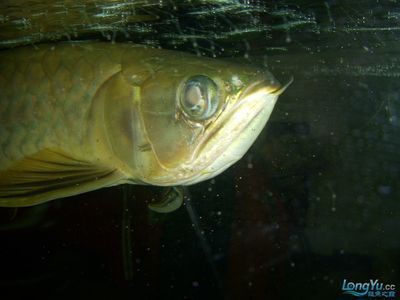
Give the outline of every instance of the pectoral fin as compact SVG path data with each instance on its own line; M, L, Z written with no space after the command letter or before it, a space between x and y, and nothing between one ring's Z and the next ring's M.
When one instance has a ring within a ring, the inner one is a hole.
M101 166L96 166L91 163L75 159L61 152L47 149L32 156L28 157L13 165L7 170L0 172L0 206L14 207L25 206L29 206L55 199L74 195L97 189L103 187L116 184L123 176L116 170Z
M179 187L170 187L165 189L165 191L162 196L161 200L158 202L150 203L148 206L150 210L160 213L167 213L172 212L176 210L181 206L183 202L184 196L183 190Z

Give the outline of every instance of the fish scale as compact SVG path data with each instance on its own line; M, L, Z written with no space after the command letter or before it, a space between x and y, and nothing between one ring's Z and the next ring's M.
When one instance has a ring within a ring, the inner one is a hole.
M62 51L55 51L55 46L40 45L36 46L0 52L0 99L1 103L0 114L0 148L0 170L5 170L8 166L26 156L31 155L45 148L67 148L78 154L83 151L84 140L87 128L87 118L92 99L96 91L103 81L107 79L109 66L118 64L118 58L112 60L104 53L97 53L93 57L83 56L79 50L78 46L62 47Z

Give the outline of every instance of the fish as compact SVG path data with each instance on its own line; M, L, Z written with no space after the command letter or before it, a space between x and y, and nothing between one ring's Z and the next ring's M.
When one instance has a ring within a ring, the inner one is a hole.
M143 184L170 187L191 185L217 176L241 158L251 146L267 122L278 98L284 89L269 71L261 68L198 56L178 51L151 48L130 43L84 42L78 43L66 42L22 47L0 51L0 207L18 207L29 206L102 188L123 184Z

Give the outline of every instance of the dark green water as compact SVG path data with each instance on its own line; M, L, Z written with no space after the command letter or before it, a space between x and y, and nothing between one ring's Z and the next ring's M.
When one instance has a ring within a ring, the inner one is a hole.
M25 32L14 45L39 41L96 38L149 44L218 58L243 61L268 67L281 82L295 80L280 99L267 126L251 149L241 161L215 179L189 187L190 201L178 211L165 215L151 214L145 204L160 194L159 188L130 186L105 189L31 208L0 210L0 295L2 299L26 299L27 295L38 295L45 299L273 299L381 299L373 296L357 297L342 294L342 281L366 282L374 278L385 284L395 284L399 294L400 241L397 231L400 225L400 138L400 96L399 91L400 63L400 4L395 1L300 1L296 2L228 1L218 4L212 1L168 2L135 1L135 14L142 16L123 21L124 12L132 12L132 6L122 2L93 1L85 7L74 8L92 17L99 13L112 15L97 22L107 29L88 29L78 25L93 24L79 14L69 28L61 17L57 33L31 36L36 32ZM18 6L3 6L3 24L12 34L13 25L8 25L6 15L21 10L35 25L35 16ZM9 47L11 38L2 34L3 47ZM36 10L43 11L51 4L43 2ZM69 4L53 8L63 10Z

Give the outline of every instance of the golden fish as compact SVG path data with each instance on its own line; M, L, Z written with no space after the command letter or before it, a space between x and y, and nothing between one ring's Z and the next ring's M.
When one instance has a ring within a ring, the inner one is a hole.
M216 176L242 157L256 138L269 118L278 96L284 90L268 71L172 51L151 49L131 44L117 44L94 42L82 43L46 44L4 51L0 53L0 206L28 206L59 198L78 194L104 187L127 183L165 186L190 185Z

